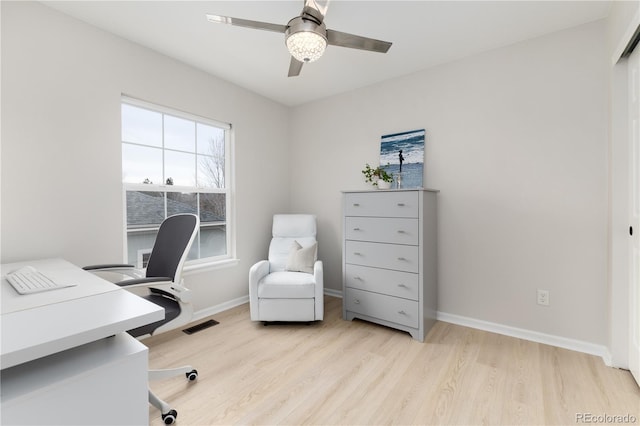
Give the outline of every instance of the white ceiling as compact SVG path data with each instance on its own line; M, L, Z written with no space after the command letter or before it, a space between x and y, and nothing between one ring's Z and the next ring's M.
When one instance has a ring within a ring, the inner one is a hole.
M286 105L297 105L414 72L484 51L603 18L609 13L610 1L361 1L331 0L325 20L327 28L393 42L388 54L376 53L330 46L319 61L305 65L299 77L287 77L289 58L282 34L207 22L204 15L208 13L282 24L301 13L303 0L273 1L45 1L46 5L124 38L145 46Z

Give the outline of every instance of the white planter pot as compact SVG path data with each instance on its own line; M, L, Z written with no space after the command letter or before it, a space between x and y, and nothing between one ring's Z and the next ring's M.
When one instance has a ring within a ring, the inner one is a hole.
M379 189L390 189L391 187L391 182L386 182L382 180L378 180L377 183L378 190Z

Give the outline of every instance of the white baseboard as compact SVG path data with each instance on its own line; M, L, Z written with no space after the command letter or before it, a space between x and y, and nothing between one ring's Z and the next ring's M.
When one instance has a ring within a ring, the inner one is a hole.
M443 312L437 311L437 320L468 327L526 340L572 350L601 357L607 366L611 366L611 355L605 346L582 341L538 332L504 325Z
M202 319L230 309L241 305L249 302L249 296L248 295L235 299L201 310L194 312L193 317L193 321L197 321Z
M330 296L341 298L343 297L342 292L343 291L327 288L324 289L324 294Z

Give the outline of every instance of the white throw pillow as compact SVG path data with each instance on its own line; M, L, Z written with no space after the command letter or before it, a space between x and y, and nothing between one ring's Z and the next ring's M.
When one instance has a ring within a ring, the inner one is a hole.
M313 273L315 261L317 260L317 242L316 242L309 246L303 248L298 242L294 240L293 244L292 244L285 269L288 271L302 272L309 273Z

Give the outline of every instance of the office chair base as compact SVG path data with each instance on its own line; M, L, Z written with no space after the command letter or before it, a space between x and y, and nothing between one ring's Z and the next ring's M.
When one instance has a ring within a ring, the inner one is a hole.
M186 372L185 374L186 378L190 381L194 381L197 379L198 375L198 374L197 370L194 369L189 372Z
M173 424L176 420L177 416L177 412L175 410L171 410L166 414L162 414L162 418L163 422L167 425Z
M148 395L148 399L150 404L157 408L161 411L161 417L164 423L168 425L173 424L176 420L178 414L176 410L172 409L167 403L158 397L149 389Z
M149 370L148 375L150 381L162 380L165 379L178 376L184 374L189 381L193 381L197 379L199 373L192 366L188 365L180 367L167 369L157 369Z
M161 418L166 425L171 425L176 421L178 414L176 410L171 408L167 403L158 397L150 390L149 391L148 398L150 403L161 411ZM198 372L190 366L185 366L177 369L159 370L153 370L149 371L150 378L156 376L152 378L156 379L174 376L178 373L184 372L185 376L188 381L195 381L198 376ZM189 370L191 371L184 371Z

